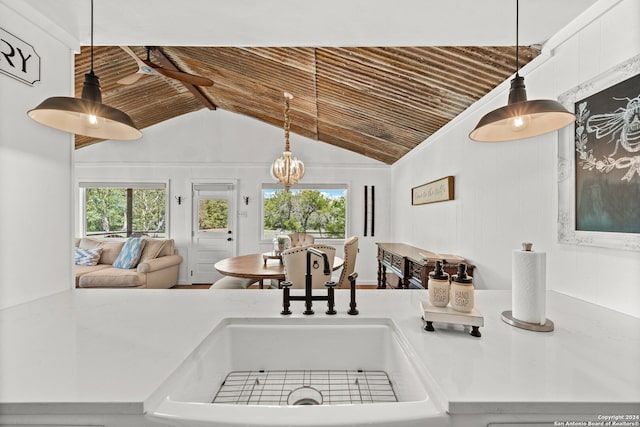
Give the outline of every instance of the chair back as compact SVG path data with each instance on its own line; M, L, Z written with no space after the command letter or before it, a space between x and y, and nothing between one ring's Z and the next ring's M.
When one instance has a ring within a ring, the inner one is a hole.
M297 232L289 234L291 241L291 248L310 245L315 243L315 237L312 235L305 232Z
M358 250L358 236L353 236L345 241L344 246L344 262L339 281L338 282L336 288L349 288L350 284L348 278L349 275L355 271L355 267Z
M326 254L331 268L334 261L336 249L332 246L316 244L298 247L290 248L282 253L283 262L285 270L285 280L292 282L292 288L297 289L304 289L305 285L306 266L307 248L312 247ZM325 282L331 280L331 274L324 276L323 259L314 254L311 254L310 262L313 288L325 288Z

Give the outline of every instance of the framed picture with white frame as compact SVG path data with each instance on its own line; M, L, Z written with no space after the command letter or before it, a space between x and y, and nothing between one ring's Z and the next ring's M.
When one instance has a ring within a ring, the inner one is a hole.
M593 246L636 251L640 251L640 55L638 55L562 94L559 100L569 110L576 114L575 124L559 130L558 161L558 238L560 243Z

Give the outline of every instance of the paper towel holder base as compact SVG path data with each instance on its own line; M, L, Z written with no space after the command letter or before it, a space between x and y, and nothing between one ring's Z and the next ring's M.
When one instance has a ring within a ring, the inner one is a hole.
M554 330L554 324L551 320L545 319L545 324L539 324L522 321L514 318L511 310L502 312L502 320L509 325L517 327L522 329L534 331L539 332L549 332Z

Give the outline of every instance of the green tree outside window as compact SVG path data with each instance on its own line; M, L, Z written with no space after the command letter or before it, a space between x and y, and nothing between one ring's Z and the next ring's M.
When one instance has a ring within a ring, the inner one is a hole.
M85 203L86 235L97 235L125 237L135 235L165 236L166 230L166 191L162 189L101 188L85 188ZM129 209L128 197L132 197ZM127 218L131 218L131 224L128 224Z
M264 231L263 238L268 239L276 235L279 230L285 230L285 232L306 232L313 235L317 238L332 239L343 239L346 235L346 190L325 190L320 189L316 190L264 190L264 220L263 227Z

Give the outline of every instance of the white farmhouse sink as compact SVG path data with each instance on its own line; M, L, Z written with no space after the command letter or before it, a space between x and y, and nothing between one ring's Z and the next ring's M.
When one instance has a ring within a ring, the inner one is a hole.
M409 345L391 319L343 318L264 318L242 319L229 318L223 320L201 344L170 377L156 393L157 405L146 412L148 420L176 426L361 426L382 425L436 427L448 425L448 417L434 398L433 389L428 380L429 376ZM326 385L305 382L292 393L281 391L283 402L259 396L258 392L263 389L277 394L273 387L265 386L265 376L279 377L284 376L293 377L301 373L306 378L317 375L323 378L348 372L350 385ZM376 398L378 385L371 385L371 390L360 391L360 386L369 386L366 376L370 370L390 379L391 399L385 390L380 402ZM220 389L229 373L246 375L255 385L238 387L229 381ZM334 389L355 390L356 399L346 401L332 397L333 393L346 394ZM232 398L220 398L230 388Z

